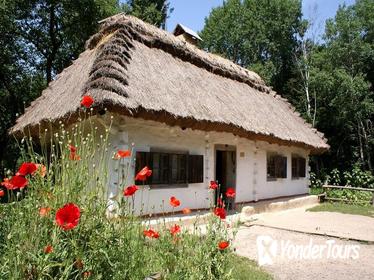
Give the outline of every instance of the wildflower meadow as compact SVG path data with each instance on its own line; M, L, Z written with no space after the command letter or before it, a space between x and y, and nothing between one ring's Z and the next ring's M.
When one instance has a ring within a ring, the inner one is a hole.
M0 192L0 246L0 279L144 279L153 275L157 279L232 279L233 267L227 257L233 253L226 219L226 211L224 203L220 197L217 206L212 203L211 214L202 228L196 224L187 226L180 222L169 224L161 217L159 223L150 225L151 215L141 217L135 216L132 202L144 186L138 185L127 185L128 179L135 175L137 181L145 181L147 177L152 176L152 170L146 166L136 174L129 174L128 169L129 164L121 164L128 170L123 170L124 177L118 185L119 191L117 215L110 218L107 214L107 200L108 168L110 161L130 163L135 160L131 150L118 150L114 154L110 154L109 131L100 129L90 120L90 108L95 101L89 96L84 96L82 100L81 118L77 123L67 128L60 122L58 130L46 129L39 133L39 140L26 135L19 144L23 156L18 169L2 180ZM185 214L190 214L191 210L183 207L183 198L179 198L170 193L169 203L175 210ZM208 187L213 191L219 187L216 182L212 182ZM235 196L234 190L228 190L227 197Z

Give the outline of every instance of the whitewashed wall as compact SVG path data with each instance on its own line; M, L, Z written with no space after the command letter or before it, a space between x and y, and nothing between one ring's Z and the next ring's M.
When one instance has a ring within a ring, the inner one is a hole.
M152 121L116 116L111 132L112 153L118 149L134 149L134 155L136 151L149 151L151 147L156 148L180 151L187 151L191 154L197 154L204 155L204 183L190 184L184 188L179 187L173 188L155 188L143 187L137 192L135 204L138 214L142 208L144 213L157 213L173 211L168 202L171 196L176 196L183 203L177 210L187 207L193 209L210 208L212 194L208 188L210 180L214 180L215 172L215 161L214 157L216 144L236 145L236 203L254 201L275 197L308 193L308 167L306 178L298 179L291 179L291 154L295 153L308 157L309 151L293 147L274 145L263 142L256 142L237 137L229 133L206 132L187 129L183 130L178 127L170 127L164 124ZM267 181L266 172L266 151L275 151L288 157L287 168L287 178L274 181ZM108 193L113 202L121 196L117 191L124 186L117 187L118 173L123 166L118 169L117 162L110 162L111 176ZM129 176L125 185L134 184L135 163L131 161Z

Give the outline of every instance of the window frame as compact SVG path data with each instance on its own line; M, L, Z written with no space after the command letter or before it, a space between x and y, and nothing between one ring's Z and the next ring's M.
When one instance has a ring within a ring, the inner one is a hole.
M268 182L275 181L276 181L280 179L287 179L288 177L288 157L282 154L274 152L267 152L266 157L266 177ZM269 168L274 169L269 172ZM270 162L272 164L269 166Z
M155 171L153 157L154 159L154 154L167 155L168 159L168 167L166 167L168 171L167 180L163 180L154 182L152 181L153 177L151 175L151 179L144 182L136 181L135 182L136 185L149 185L152 189L159 188L186 188L189 184L202 183L204 182L204 155L190 155L188 151L174 150L160 149L156 148L152 148L148 151L143 151L139 150L135 152L137 159L139 153L144 153L147 160L148 158L148 162L142 163L148 166L153 172ZM190 182L190 159L193 157L201 157L201 171L200 182ZM174 168L173 162L176 159L172 157L177 157L176 161L178 165L183 162L183 159L180 157L184 157L184 162L181 167ZM135 174L140 170L141 166L138 166L137 160L135 164ZM185 179L180 179L183 175L177 173L183 172ZM175 180L171 177L176 173L177 178ZM161 159L159 159L159 165L161 165Z
M292 154L291 158L292 160L291 161L292 167L291 178L295 180L299 179L303 179L306 178L307 173L306 168L307 170L307 158L303 156L296 154ZM296 164L296 166L294 166L294 161Z

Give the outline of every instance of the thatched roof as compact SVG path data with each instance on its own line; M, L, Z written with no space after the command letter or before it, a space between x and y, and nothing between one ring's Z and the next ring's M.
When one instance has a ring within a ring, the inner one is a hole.
M34 101L18 119L16 124L10 132L19 136L21 131L36 131L51 121L75 122L80 108L80 100L83 95L90 94L95 100L95 113L105 108L111 111L129 116L158 121L171 125L209 131L223 131L232 133L241 137L286 145L293 145L309 149L315 153L324 151L329 147L322 135L305 122L290 104L264 84L263 80L255 73L247 70L219 56L208 53L166 32L133 17L122 15L117 15L104 21L99 32L90 38L86 45L86 49L73 64L60 73L39 98Z

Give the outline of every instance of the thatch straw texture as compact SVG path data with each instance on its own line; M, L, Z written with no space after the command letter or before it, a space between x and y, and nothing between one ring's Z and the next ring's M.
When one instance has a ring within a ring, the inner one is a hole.
M121 15L106 19L100 31L87 42L87 50L69 67L63 71L17 121L11 132L16 134L27 129L34 132L37 127L51 121L73 122L77 117L81 97L85 94L89 94L95 98L95 113L103 108L125 115L164 122L168 124L210 131L224 131L255 140L261 140L279 144L300 146L309 149L316 154L329 148L322 135L305 122L289 103L267 87L258 75L216 55L209 54L179 39L168 33L132 17Z

